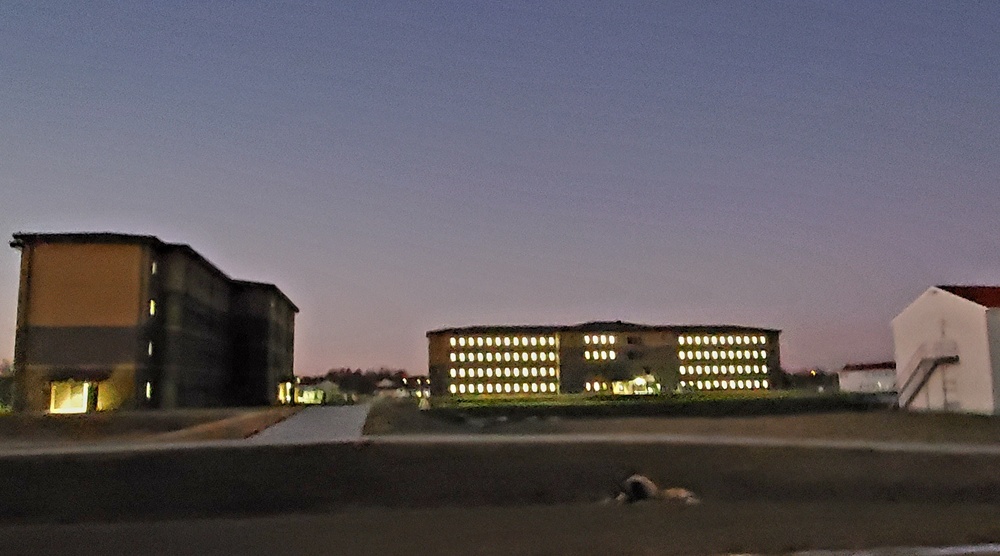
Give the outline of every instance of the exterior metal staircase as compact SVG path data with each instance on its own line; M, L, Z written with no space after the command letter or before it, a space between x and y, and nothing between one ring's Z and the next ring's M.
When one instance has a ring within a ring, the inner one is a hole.
M922 345L911 358L906 367L910 371L905 382L899 389L897 405L901 408L908 408L918 393L922 391L935 371L943 365L954 364L959 361L956 342L948 340L943 340L936 342Z

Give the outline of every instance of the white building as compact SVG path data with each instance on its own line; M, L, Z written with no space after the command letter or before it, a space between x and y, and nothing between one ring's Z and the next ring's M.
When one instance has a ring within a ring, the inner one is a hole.
M1000 293L1000 286L936 286L928 289L906 308L892 321L900 407L918 410L949 411L989 414L1000 413Z
M896 365L894 361L863 364L848 364L837 372L840 391L844 392L888 394L893 394L897 393L896 382Z

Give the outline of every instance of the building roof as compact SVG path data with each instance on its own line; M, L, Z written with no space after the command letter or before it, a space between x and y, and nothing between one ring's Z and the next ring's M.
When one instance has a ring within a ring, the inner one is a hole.
M839 372L873 371L878 370L894 370L896 367L895 361L885 361L883 362L852 364L846 364Z
M988 308L1000 308L1000 286L962 285L939 285L938 288L973 302Z
M518 333L536 333L540 334L562 332L669 332L701 333L732 332L753 332L776 333L781 332L776 329L741 326L737 325L655 325L640 324L618 321L594 321L572 325L490 325L444 328L434 330L427 332L427 336L443 334L495 334Z
M150 235L128 234L113 232L79 232L57 233L36 233L18 232L13 234L13 239L9 245L14 248L20 248L29 243L79 243L136 244L147 245L158 251L164 252L171 251L181 251L200 262L213 273L234 285L241 287L259 287L267 289L272 289L292 307L293 311L299 312L297 306L274 284L237 280L232 278L187 244L162 242L158 237Z

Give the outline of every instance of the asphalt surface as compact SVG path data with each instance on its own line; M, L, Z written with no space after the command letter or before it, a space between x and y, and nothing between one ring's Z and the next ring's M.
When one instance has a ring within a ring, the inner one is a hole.
M361 440L362 430L370 408L370 403L346 406L322 406L308 407L289 418L268 428L247 440L251 445L295 445L338 442L347 442Z

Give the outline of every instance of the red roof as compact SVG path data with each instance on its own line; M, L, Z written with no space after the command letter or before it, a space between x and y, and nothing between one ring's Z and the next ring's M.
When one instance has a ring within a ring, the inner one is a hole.
M948 292L988 308L1000 308L1000 286L974 286L952 285L942 285L937 287Z

